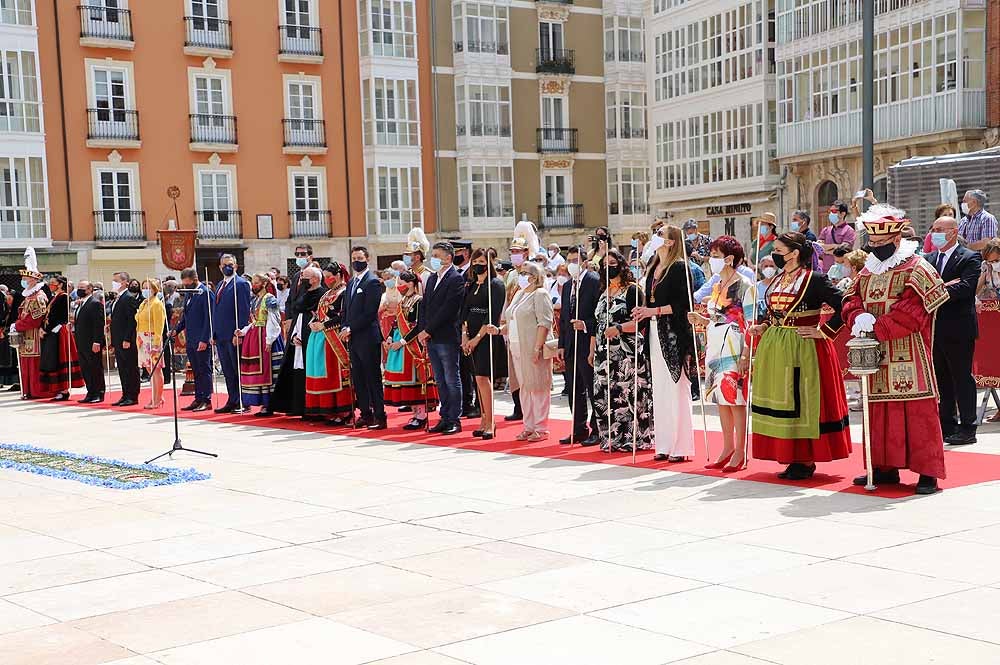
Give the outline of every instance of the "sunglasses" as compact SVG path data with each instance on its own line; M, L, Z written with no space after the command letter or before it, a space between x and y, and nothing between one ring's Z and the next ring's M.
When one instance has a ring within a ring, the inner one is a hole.
M299 257L307 257L310 255L306 252L296 252L295 251L294 256Z

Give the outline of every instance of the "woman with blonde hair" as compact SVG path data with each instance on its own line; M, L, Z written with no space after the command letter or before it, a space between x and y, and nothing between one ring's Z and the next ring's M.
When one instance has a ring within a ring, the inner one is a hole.
M544 287L545 273L543 266L527 260L522 264L518 278L518 290L503 314L504 325L498 330L494 325L485 326L487 334L505 334L509 340L511 356L519 383L520 401L524 419L524 428L515 440L535 442L547 439L549 434L547 422L551 404L552 370L552 357L546 357L546 343L549 339L553 323L553 311L551 299Z
M163 394L164 376L158 364L163 353L163 334L166 322L166 311L164 303L160 298L161 286L157 279L147 278L141 285L143 300L135 316L137 325L138 355L139 365L150 374L151 400L144 408L150 410L159 408L163 403Z

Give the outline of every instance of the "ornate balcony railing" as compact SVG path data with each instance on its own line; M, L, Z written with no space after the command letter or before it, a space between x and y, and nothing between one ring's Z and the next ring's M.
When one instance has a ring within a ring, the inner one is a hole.
M235 116L208 114L190 114L191 143L216 144L238 144L237 121Z
M561 49L539 48L536 51L536 73L575 74L575 51L568 49Z
M199 236L206 239L239 239L243 237L242 214L241 210L202 210L194 212L198 230Z
M127 42L134 42L130 10L94 5L80 5L78 9L81 23L81 38Z
M331 228L331 212L327 210L304 210L289 210L290 228L290 234L292 238L321 238L330 236Z
M313 56L318 57L323 56L322 29L291 25L280 25L279 30L280 41L279 46L279 54L286 55Z
M139 111L119 109L98 108L96 109L87 109L88 123L88 140L127 141L140 141L139 126Z
M284 147L307 147L322 148L327 146L325 131L325 121L312 119L287 119L283 119L284 141Z
M231 21L214 18L209 18L188 16L184 18L186 29L185 47L225 50L232 50Z
M100 210L93 212L95 227L95 239L99 241L115 242L130 241L145 241L147 237L145 221L145 212L140 210Z
M560 204L556 205L542 205L538 207L538 218L540 222L540 228L554 229L555 228L578 228L584 226L584 217L583 204Z
M551 152L564 153L568 153L577 152L577 144L578 130L574 128L540 128L536 130L537 140L537 151L541 153Z

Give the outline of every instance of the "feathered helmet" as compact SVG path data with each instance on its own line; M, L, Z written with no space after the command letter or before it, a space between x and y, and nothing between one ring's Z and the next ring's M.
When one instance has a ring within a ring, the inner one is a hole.
M526 219L523 219L516 224L509 249L516 250L526 251L530 257L536 257L540 252L540 245L535 224Z
M413 227L408 235L406 244L403 254L409 254L419 250L425 258L430 249L430 243L423 229L419 227Z
M904 211L887 204L874 204L866 211L858 216L856 226L858 230L865 230L870 237L874 237L894 235L901 233L911 222L905 215Z
M38 263L35 251L32 247L26 247L24 254L24 262L25 268L19 271L20 277L31 278L37 280L43 280L43 275L38 269Z

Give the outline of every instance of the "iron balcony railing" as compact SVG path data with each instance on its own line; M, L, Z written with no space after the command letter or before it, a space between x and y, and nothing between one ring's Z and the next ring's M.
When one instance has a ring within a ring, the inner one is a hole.
M93 212L95 227L95 239L99 241L145 241L147 237L145 222L145 212L140 210L100 210Z
M279 54L311 56L323 56L322 35L322 28L316 28L292 25L280 25L279 30L280 44L279 42Z
M130 10L94 5L80 5L78 9L81 23L81 38L103 39L126 42L134 42Z
M474 53L484 53L502 55L509 55L509 45L505 42L468 40L462 41L458 40L454 42L454 51L457 53L463 52Z
M647 130L643 127L632 127L628 128L607 128L607 138L612 139L643 139L647 138Z
M103 108L87 109L88 123L88 140L103 140L136 141L140 140L139 127L139 111L131 110Z
M208 114L190 114L191 143L222 144L238 144L237 121L235 116Z
M194 212L197 223L199 236L206 239L239 239L243 238L242 215L241 210L203 210Z
M325 124L324 120L306 119L283 119L284 147L326 147Z
M537 151L541 153L551 152L566 153L577 152L577 144L578 130L574 128L539 128L536 130L537 140Z
M289 211L290 227L290 234L292 238L321 238L330 236L331 228L331 212L327 210L302 209Z
M226 50L232 50L231 21L214 18L198 17L189 16L184 18L186 29L186 35L185 46L190 47Z
M583 204L555 204L553 205L542 205L538 207L538 216L541 228L578 228L584 226L584 221Z
M550 73L575 74L575 51L568 49L537 48L536 51L536 72L541 73Z
M500 137L509 138L511 135L511 126L508 124L473 124L469 125L456 125L456 136L486 137Z
M622 62L645 62L645 55L644 51L635 51L627 49L621 49L617 50L605 50L605 62L611 62L615 61Z

